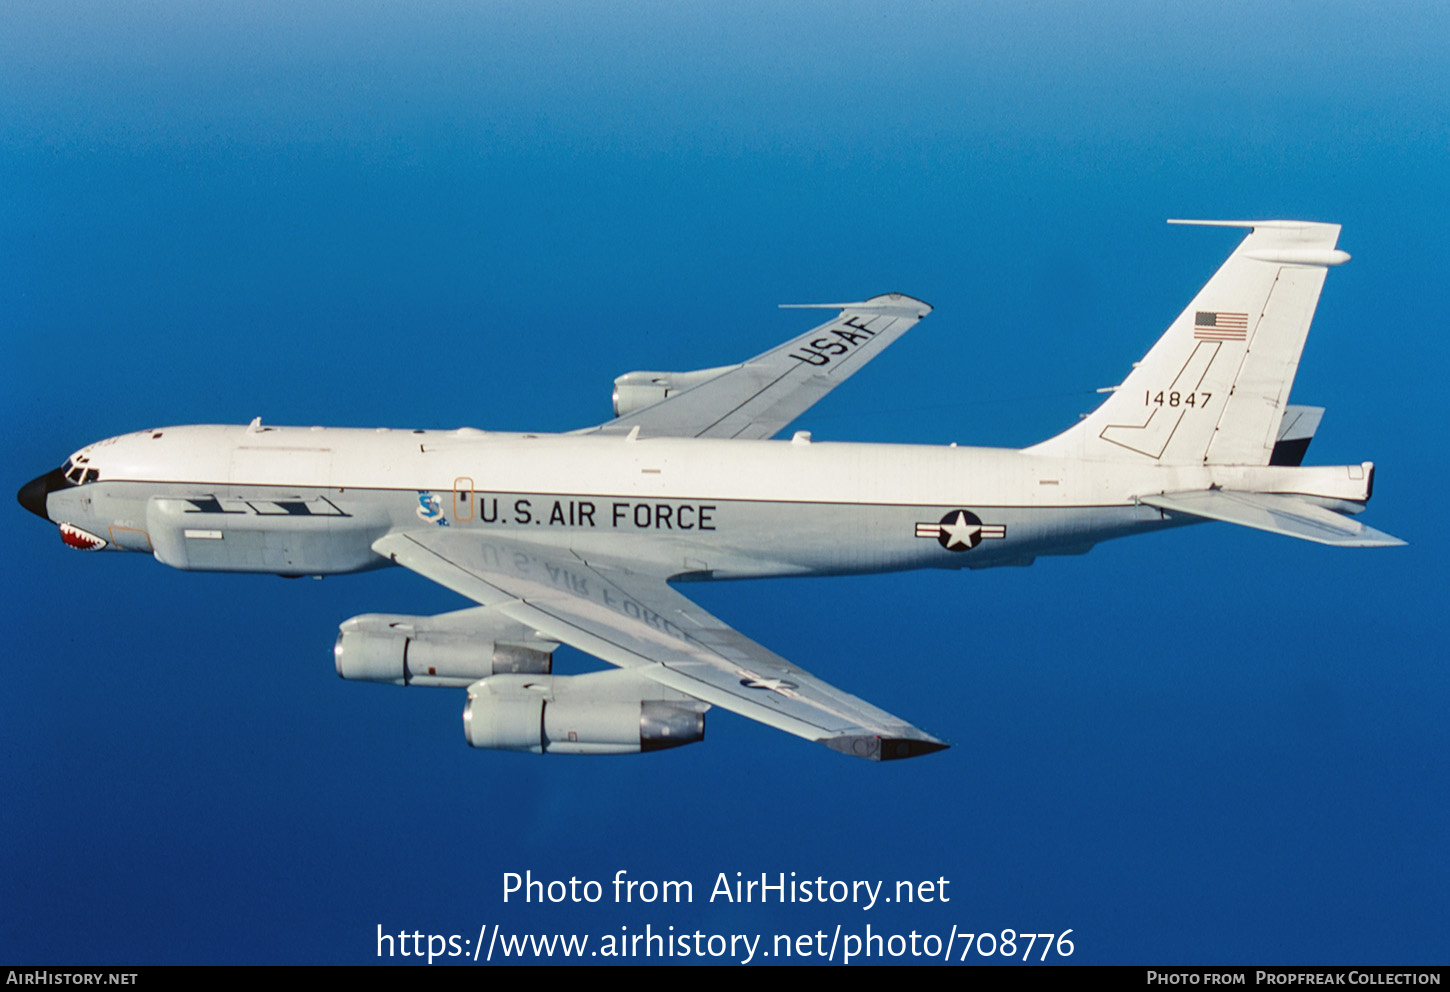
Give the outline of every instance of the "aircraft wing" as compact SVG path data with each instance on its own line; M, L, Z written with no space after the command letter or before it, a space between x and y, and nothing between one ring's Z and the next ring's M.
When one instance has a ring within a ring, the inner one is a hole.
M375 552L521 623L548 639L563 642L668 688L851 755L877 760L910 757L946 748L946 744L891 715L820 680L744 636L671 588L663 577L636 572L606 560L583 557L572 551L473 534L422 531L390 533L373 544Z
M616 419L589 430L622 434L636 428L645 436L763 439L771 437L871 360L933 309L928 304L903 294L884 294L859 303L797 305L807 308L841 309L836 318L739 365L684 373L630 372L615 381Z

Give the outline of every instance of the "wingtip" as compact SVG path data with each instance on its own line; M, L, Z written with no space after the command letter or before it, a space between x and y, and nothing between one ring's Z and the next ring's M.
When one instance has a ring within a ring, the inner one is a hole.
M951 745L931 737L883 737L875 735L849 735L822 739L818 742L841 753L874 761L896 760L920 756L946 749Z
M854 302L781 304L777 306L782 309L827 309L881 312L900 311L910 311L920 318L932 312L934 308L931 304L907 294L897 293L879 294L864 301Z

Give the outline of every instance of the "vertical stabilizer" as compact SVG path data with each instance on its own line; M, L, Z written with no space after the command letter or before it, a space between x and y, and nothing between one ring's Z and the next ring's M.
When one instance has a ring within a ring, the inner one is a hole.
M1068 431L1026 450L1035 453L1100 460L1150 462L1167 465L1228 464L1269 465L1301 354L1328 267L1350 259L1336 247L1340 225L1289 221L1169 221L1178 224L1247 227L1253 229L1105 403Z

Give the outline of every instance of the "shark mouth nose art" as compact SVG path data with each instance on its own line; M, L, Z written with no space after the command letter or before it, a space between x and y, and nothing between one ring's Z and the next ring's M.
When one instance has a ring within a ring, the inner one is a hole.
M99 550L107 546L107 541L69 523L63 523L59 525L59 530L62 541L68 546L82 550Z

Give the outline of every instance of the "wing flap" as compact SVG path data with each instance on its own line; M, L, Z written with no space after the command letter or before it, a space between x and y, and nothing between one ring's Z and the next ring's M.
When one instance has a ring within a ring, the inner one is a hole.
M373 545L377 553L532 628L541 637L565 643L687 695L848 754L879 760L914 756L948 746L894 716L807 673L722 622L667 585L665 578L635 572L607 561L586 561L571 551L465 534L426 531L388 534Z
M1202 491L1142 496L1138 501L1165 510L1230 523L1323 544L1345 547L1383 547L1404 545L1404 541L1369 527L1354 519L1294 495L1207 490Z

